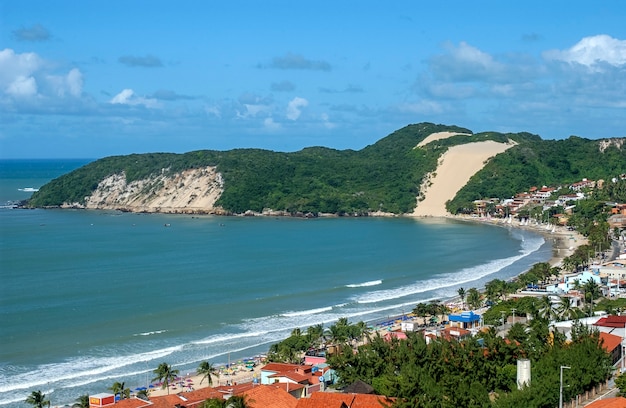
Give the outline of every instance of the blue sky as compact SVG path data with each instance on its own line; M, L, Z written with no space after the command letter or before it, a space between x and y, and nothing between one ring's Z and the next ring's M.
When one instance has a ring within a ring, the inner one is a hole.
M391 1L125 1L48 1L8 0L0 1L0 158L98 157L145 152L184 152L201 149L224 150L250 147L292 152L308 146L359 149L408 124L427 121L466 127L474 131L532 132L546 139L560 139L575 135L589 138L626 137L626 1L610 1Z

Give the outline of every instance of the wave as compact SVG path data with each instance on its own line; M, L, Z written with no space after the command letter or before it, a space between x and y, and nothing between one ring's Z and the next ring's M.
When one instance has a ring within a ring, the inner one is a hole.
M356 284L350 284L344 285L349 288L367 287L372 286L376 286L382 284L383 281L381 280L373 280L375 281L370 281L362 283Z
M148 336L156 334L159 334L167 332L167 330L158 330L154 331L146 332L134 334L133 336Z
M105 373L141 362L146 362L162 358L182 349L181 345L142 353L119 356L103 357L86 357L76 358L60 363L40 365L34 370L18 374L3 376L0 382L0 393L33 388L52 383L59 383L83 381L85 384L101 380Z
M37 188L30 187L27 187L23 188L18 188L18 191L27 192L37 192L40 190Z
M316 314L332 310L332 307L323 307L321 308L313 309L302 311L292 312L288 312L281 314L281 316L288 317L293 317L309 315Z
M420 281L408 286L394 289L375 291L351 298L358 303L363 304L382 302L431 291L435 290L442 289L475 281L498 272L504 268L513 264L523 258L538 250L545 242L543 238L525 239L522 243L522 248L519 255L494 260L477 266L465 268L455 273L447 273L431 279Z

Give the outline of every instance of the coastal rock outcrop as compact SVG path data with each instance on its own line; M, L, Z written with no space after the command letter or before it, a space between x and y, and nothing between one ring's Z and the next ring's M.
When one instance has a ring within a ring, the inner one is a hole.
M217 172L215 167L207 167L203 168L186 170L179 173L169 174L165 170L158 175L150 178L127 183L125 173L114 174L102 180L98 185L96 189L86 200L84 208L93 209L111 209L136 212L185 213L203 213L220 214L224 211L215 205L223 191L223 179L221 174Z

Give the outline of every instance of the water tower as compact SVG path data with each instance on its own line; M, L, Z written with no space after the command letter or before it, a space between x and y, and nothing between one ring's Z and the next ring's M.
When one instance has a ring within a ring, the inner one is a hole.
M526 386L530 386L531 376L531 363L529 359L519 359L517 362L517 385L519 390Z

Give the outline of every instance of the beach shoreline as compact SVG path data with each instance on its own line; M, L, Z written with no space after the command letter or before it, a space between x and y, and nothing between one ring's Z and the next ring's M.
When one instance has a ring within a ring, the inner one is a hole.
M552 255L548 263L552 266L560 266L564 258L571 255L577 247L587 243L587 239L576 231L570 231L563 227L555 227L554 233L552 228L548 230L545 225L522 225L518 222L507 223L505 219L494 219L459 216L431 217L421 217L409 216L413 218L438 218L469 223L479 225L491 225L495 227L520 229L541 235L551 246ZM263 364L257 364L252 371L239 366L232 374L213 377L213 387L250 383L256 378L260 381L260 371ZM201 382L202 376L193 372L184 374L182 383L189 386L170 388L170 394L183 393L191 390L190 385L194 390L209 387L207 379ZM150 396L168 395L168 390L155 387L151 389ZM460 303L460 297L455 296L445 299L441 299L441 303L448 304ZM377 331L383 334L387 331L397 329L396 324L392 327L377 327ZM375 327L381 322L377 320L366 322ZM514 279L528 271L523 269ZM482 287L476 289L485 290Z

